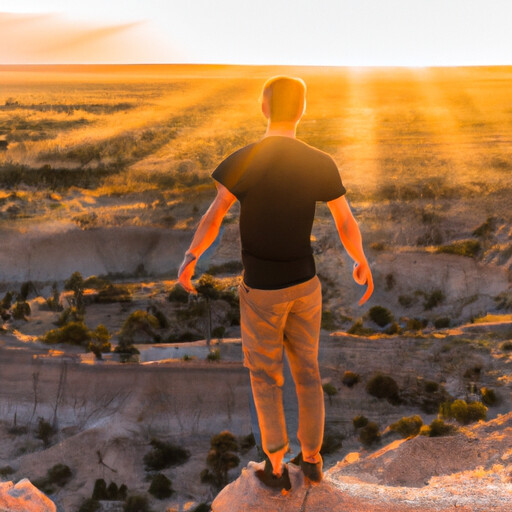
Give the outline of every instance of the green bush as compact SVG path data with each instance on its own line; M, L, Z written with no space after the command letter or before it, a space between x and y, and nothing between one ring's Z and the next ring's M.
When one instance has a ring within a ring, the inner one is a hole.
M413 416L400 418L400 420L390 425L390 430L399 433L402 437L406 438L418 435L423 424L422 418L418 414Z
M347 331L348 334L360 336L366 336L370 335L374 333L374 330L369 328L364 328L362 319L358 319Z
M466 424L486 419L487 408L482 402L472 402L468 403L464 400L456 400L452 402L445 402L441 404L439 413L441 417L448 418L453 418L461 424Z
M366 391L371 395L381 399L387 399L390 403L395 404L399 403L399 389L397 383L392 377L381 374L376 374L369 379L366 385Z
M331 383L324 383L322 387L325 394L328 396L329 402L332 406L332 397L338 393L338 391L335 386Z
M323 455L331 454L339 450L342 446L342 442L344 438L343 434L337 432L331 431L327 431L324 435L322 444L320 452Z
M428 294L425 294L425 300L423 306L425 310L430 310L436 307L442 303L446 299L444 294L441 290L437 289Z
M153 315L146 311L137 310L130 314L123 324L119 336L119 340L124 344L131 344L136 342L137 335L144 334L151 338L155 338L156 334L154 330L159 328L160 324L157 318Z
M225 330L226 330L224 326L218 326L213 329L212 330L212 337L215 338L221 338L224 336Z
M423 436L432 437L440 437L450 435L458 430L456 426L445 423L442 419L434 419L430 425L423 425L420 430L419 434Z
M177 284L171 289L167 298L169 302L183 303L187 304L189 299L189 294L181 285Z
M88 498L83 501L78 510L78 512L98 512L100 509L100 503L96 500L92 498Z
M497 402L497 397L495 392L492 388L482 387L480 393L481 391L482 401L483 403L488 406L492 406L496 404Z
M321 323L321 328L326 330L331 331L335 330L337 326L332 312L328 310L323 310L322 312Z
M357 430L358 429L364 427L368 424L368 418L362 415L357 415L352 420L354 428Z
M169 467L182 464L187 461L190 456L189 451L183 448L168 442L164 442L154 438L149 442L153 449L145 455L143 459L146 471L152 471L150 470L160 471Z
M92 495L92 499L95 500L107 500L107 486L105 480L102 478L96 480L94 486Z
M201 477L204 481L208 481L216 486L220 489L228 483L228 470L234 468L240 463L240 458L235 454L238 450L238 443L234 435L230 432L226 430L212 437L210 450L207 457L207 466L212 470L211 473L207 470L202 472Z
M241 436L238 441L239 449L240 449L240 453L244 454L247 452L256 445L254 434L251 431L251 433L245 436Z
M346 371L345 371L342 377L342 384L350 388L351 388L356 384L360 382L360 375L354 372L348 370Z
M243 266L242 262L237 260L232 260L234 261L230 261L220 264L216 265L212 265L208 268L207 273L211 275L226 274L231 274L229 275L238 274L243 271Z
M425 381L424 384L424 388L427 393L434 393L439 389L439 385L437 382L433 381Z
M467 257L474 258L480 253L482 248L480 243L478 240L469 239L465 240L454 241L450 244L444 245L439 246L436 250L436 252L441 253L455 254Z
M206 360L211 361L219 361L221 358L220 350L218 349L216 349L209 352L206 357Z
M506 341L502 343L500 347L502 351L512 351L512 340L510 341Z
M31 310L30 306L28 302L24 301L17 300L12 311L12 315L13 319L18 320L27 320L27 317L31 315Z
M45 447L49 446L52 436L56 433L55 430L50 423L45 420L41 416L38 419L38 425L36 431L36 438L43 441Z
M406 295L399 295L398 300L399 304L404 307L407 308L413 307L412 306L416 302L416 298L412 296Z
M175 492L172 488L172 483L163 473L158 473L152 477L150 486L148 492L158 499L162 500L171 496Z
M14 473L15 471L11 466L7 465L7 466L0 467L0 477L5 477L9 475Z
M131 302L132 298L131 293L127 287L120 285L108 284L99 291L96 297L95 301L100 304L115 303L122 303Z
M450 327L451 321L452 320L448 317L441 317L434 320L434 327L437 329L445 328Z
M73 306L70 306L62 311L56 324L61 327L69 323L79 323L84 321L84 313Z
M374 422L369 422L366 426L362 427L359 431L358 440L364 445L368 447L380 441L380 437L379 428L378 424Z
M150 512L150 508L148 500L146 496L136 495L128 497L123 507L123 512Z
M83 287L87 289L101 290L112 284L109 280L108 280L94 275L89 277L83 281Z
M42 337L42 341L49 344L62 343L68 343L76 345L86 345L92 339L93 334L83 322L71 322L57 329L53 329L49 331Z
M384 327L389 324L394 320L392 313L388 309L378 305L371 307L368 313L371 320L380 327Z
M72 477L71 469L67 465L61 464L57 464L48 469L46 476L39 479L35 479L33 483L39 489L46 494L53 494L56 490L57 487L64 487Z
M210 512L210 510L211 506L206 503L200 503L195 509L190 512Z

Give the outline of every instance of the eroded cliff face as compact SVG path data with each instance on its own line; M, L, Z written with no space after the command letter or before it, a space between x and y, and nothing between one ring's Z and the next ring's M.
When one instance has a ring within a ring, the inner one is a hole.
M305 480L299 467L288 464L293 489L284 494L265 487L253 474L264 465L251 462L243 469L239 478L221 491L212 504L212 512L297 512L320 512L349 510L353 512L373 511L382 512L413 512L442 511L487 512L491 510L506 512L512 511L512 412L487 422L482 422L462 430L456 435L438 438L420 436L405 440L395 440L372 454L350 453L344 459L324 473L324 479L320 484L312 485Z

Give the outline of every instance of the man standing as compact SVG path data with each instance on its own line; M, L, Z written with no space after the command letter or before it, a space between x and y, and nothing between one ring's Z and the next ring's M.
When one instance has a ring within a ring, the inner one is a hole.
M296 128L305 110L306 87L301 79L277 75L264 84L261 110L269 122L263 138L238 150L221 162L211 176L216 180L217 195L199 225L179 271L179 282L190 293L196 292L191 282L197 260L216 238L223 218L235 201L240 200L240 231L244 272L239 290L244 364L249 370L264 452L268 457L264 470L257 472L258 479L270 487L287 490L291 488L287 466L282 462L289 445L287 436L282 399L283 371L283 348L286 352L297 393L299 412L299 426L297 435L302 452L292 461L300 465L307 479L318 483L322 477L322 458L320 454L324 425L324 400L318 364L318 348L322 305L321 286L317 276L310 241L316 202L325 200L333 216L342 243L354 262L353 279L360 285L367 284L367 291L358 303L363 305L373 292L372 275L364 253L359 229L344 195L345 191L335 162L329 155L296 139Z

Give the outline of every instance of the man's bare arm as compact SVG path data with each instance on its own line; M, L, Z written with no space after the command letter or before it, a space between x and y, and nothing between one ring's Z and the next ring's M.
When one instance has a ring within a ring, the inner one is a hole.
M224 186L216 181L217 189L217 195L207 211L202 217L189 248L185 254L185 257L180 267L178 275L179 282L188 293L197 293L191 282L197 261L200 257L213 242L217 236L224 217L237 198Z
M358 224L353 215L349 205L344 195L327 203L327 204L333 216L341 241L350 257L355 261L353 273L353 277L356 282L361 285L367 284L367 290L359 302L359 305L364 304L372 294L374 289L372 274L365 256L362 244L362 239Z

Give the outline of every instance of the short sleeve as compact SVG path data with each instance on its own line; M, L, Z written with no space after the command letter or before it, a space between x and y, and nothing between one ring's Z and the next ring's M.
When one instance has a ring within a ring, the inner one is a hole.
M327 202L338 198L345 194L346 190L342 182L339 170L333 159L327 154L318 180L317 201L323 201Z
M243 178L247 168L247 156L251 146L249 145L234 152L221 162L213 172L211 177L223 185L233 194L234 194L238 199L241 193Z

